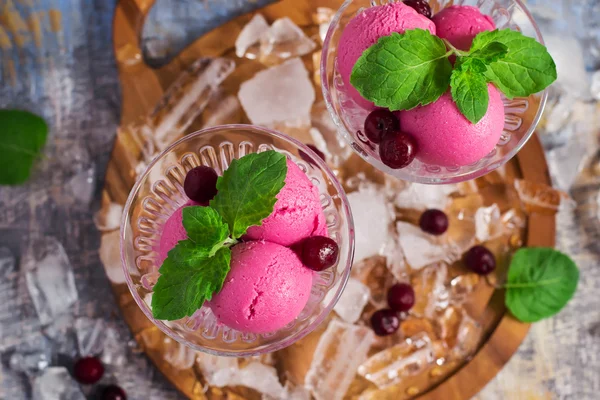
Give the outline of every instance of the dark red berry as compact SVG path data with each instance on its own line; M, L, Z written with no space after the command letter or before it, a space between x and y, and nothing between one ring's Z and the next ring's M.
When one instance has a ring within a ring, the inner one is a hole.
M431 18L432 14L431 8L427 1L423 0L404 0L404 4L412 8L418 13L428 18Z
M398 131L385 132L379 146L379 152L381 160L384 164L393 169L398 169L406 167L414 160L417 150L417 146L416 142L412 136L406 133Z
M297 251L303 264L309 268L316 271L321 271L335 265L338 259L339 253L339 249L337 244L333 239L322 236L312 236L302 241L296 248Z
M390 131L398 131L400 128L399 120L393 113L385 109L376 109L369 114L365 120L364 129L365 133L369 140L375 143L379 143L381 140L384 133Z
M375 312L371 317L371 324L373 329L376 334L380 336L384 336L392 334L398 330L400 321L396 311L389 309L383 309Z
M406 283L399 283L394 285L389 289L387 297L388 303L391 309L395 311L402 312L408 311L411 307L412 308L415 302L415 294L412 286Z
M205 203L211 200L216 195L217 191L216 184L218 176L215 170L207 166L199 166L190 170L186 176L184 183L184 189L186 194L190 199L199 203Z
M95 383L101 379L104 373L104 368L101 362L97 358L93 357L85 357L80 359L75 363L74 368L74 375L77 381L84 384L91 384Z
M464 262L467 268L478 274L482 275L486 275L493 271L496 267L496 261L494 256L492 252L485 247L480 245L477 245L468 250L464 257Z
M105 387L102 391L102 395L101 399L104 400L127 400L127 397L125 391L120 387L116 385L110 385Z
M435 235L440 235L444 233L448 228L449 223L448 218L444 212L440 210L436 209L427 209L421 216L419 221L419 225L424 232Z

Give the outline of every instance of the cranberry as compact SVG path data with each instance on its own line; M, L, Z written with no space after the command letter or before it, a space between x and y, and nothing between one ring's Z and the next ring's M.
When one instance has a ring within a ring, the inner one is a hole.
M398 330L399 326L399 318L396 312L390 309L383 309L375 312L371 317L371 324L373 329L376 334L380 336L384 336L392 334Z
M97 358L93 357L85 357L80 359L75 363L74 368L74 375L77 381L84 384L91 384L95 383L101 379L104 373L104 368L101 362Z
M102 394L101 399L104 400L127 400L127 397L125 391L120 387L116 385L108 385L110 386L106 386L102 391Z
M375 143L379 143L384 133L390 131L398 131L400 127L398 118L391 112L385 109L376 109L369 114L365 120L364 129L365 133L369 140Z
M339 254L339 249L337 244L333 239L322 236L312 236L302 241L296 248L297 251L303 264L309 268L316 271L321 271L332 266L337 262Z
M414 159L416 154L417 148L416 142L412 136L406 133L398 131L389 131L384 134L379 147L380 158L384 164L393 169L399 169L408 166Z
M216 185L218 176L215 170L207 166L198 166L189 171L185 178L184 185L184 189L186 194L190 199L199 203L205 203L211 200L216 195L217 191Z
M387 297L388 303L391 309L395 311L402 312L408 311L411 307L412 308L415 302L415 294L412 286L406 283L399 283L394 285L389 289Z
M404 4L412 8L418 13L428 18L431 18L432 14L431 8L427 1L423 0L404 0Z
M492 252L485 247L480 245L477 245L468 250L464 257L464 262L467 267L474 272L481 275L487 275L495 269L496 265L496 261L494 256Z
M424 232L435 235L440 235L444 233L448 228L449 223L448 218L444 212L440 210L436 209L427 209L421 216L419 221L419 225Z

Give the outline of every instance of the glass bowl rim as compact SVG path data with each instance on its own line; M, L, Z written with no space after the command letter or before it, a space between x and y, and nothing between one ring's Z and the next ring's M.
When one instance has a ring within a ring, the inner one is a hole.
M265 127L248 124L225 124L198 130L182 137L170 145L156 156L138 176L128 195L120 221L119 244L121 267L124 273L127 286L137 305L147 318L157 327L170 338L191 349L217 356L245 357L274 352L285 348L301 339L315 330L333 310L344 291L352 269L355 245L353 217L345 191L333 172L321 158L311 149L303 143L292 137ZM156 320L145 302L137 292L129 271L125 253L126 229L129 219L128 214L139 191L143 182L148 176L153 167L178 146L187 141L202 135L231 130L237 131L250 130L258 131L289 143L302 152L307 153L320 170L325 173L337 192L346 221L348 236L348 242L347 260L343 272L340 276L337 290L330 303L308 326L290 336L283 339L273 345L269 344L258 350L226 351L214 350L198 345L178 336L161 320Z
M320 66L320 72L321 88L327 109L336 126L337 134L342 136L356 154L378 170L393 177L415 183L436 185L458 183L478 178L504 165L516 155L530 139L540 121L547 102L548 94L548 87L539 93L540 99L535 117L527 131L516 145L499 160L477 169L464 174L447 178L419 177L409 173L407 177L400 177L393 173L394 170L384 164L378 159L357 151L353 145L356 141L346 127L334 107L329 82L327 78L327 56L333 35L334 30L339 26L340 19L348 6L358 0L345 0L332 19L322 46ZM529 10L521 0L508 0L517 5L525 14L535 33L535 40L545 46L541 32Z

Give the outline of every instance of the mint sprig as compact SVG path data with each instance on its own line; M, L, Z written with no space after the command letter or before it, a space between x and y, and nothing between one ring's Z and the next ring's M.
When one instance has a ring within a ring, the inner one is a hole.
M474 39L470 51L462 51L424 30L414 29L401 34L395 33L380 38L377 43L365 50L353 68L350 81L363 97L371 101L377 106L388 108L393 111L406 110L436 101L450 86L452 97L461 113L472 123L478 123L486 113L489 101L487 83L492 83L509 98L525 97L543 90L556 79L556 66L545 47L533 39L509 29L481 32ZM457 57L453 67L449 60L450 56Z
M228 225L233 239L241 237L250 226L260 225L263 219L271 214L276 201L275 197L283 187L287 171L286 160L284 156L273 151L250 154L238 160L233 160L230 166L218 180L217 185L218 192L214 199L210 202L210 206L220 214Z
M16 185L24 183L29 178L33 164L37 158L46 141L48 129L48 126L42 118L26 111L16 110L0 110L0 185Z
M554 315L560 311L574 295L579 279L579 270L573 261L566 255L551 248L524 248L518 250L513 257L509 269L507 283L503 286L506 290L505 304L514 316L522 322L535 322Z
M381 37L377 43L365 51L354 66L350 80L351 84L357 89L362 96L372 101L379 107L386 107L393 111L410 109L420 105L426 105L438 99L446 90L449 84L452 66L448 59L450 53L441 39L422 29L407 30L404 34L393 33L389 36Z
M234 161L217 182L218 193L208 207L196 206L185 207L182 212L183 222L188 238L179 242L169 253L159 270L161 275L153 289L153 294L151 306L154 318L164 320L175 320L190 316L216 293L220 291L230 269L231 255L230 247L236 244L238 238L244 234L250 226L259 225L273 210L277 195L284 185L287 172L286 156L274 151L268 151L258 154L250 154Z

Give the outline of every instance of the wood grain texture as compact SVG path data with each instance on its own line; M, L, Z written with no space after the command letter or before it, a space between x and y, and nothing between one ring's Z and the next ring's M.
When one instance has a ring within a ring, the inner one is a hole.
M146 15L148 2L140 0L121 0L117 7L114 26L115 46L119 68L119 74L123 89L123 100L121 128L108 169L106 192L109 199L122 199L128 193L122 191L133 184L131 175L121 173L133 169L139 150L128 146L128 135L127 126L149 112L167 87L187 65L202 56L220 56L233 47L235 39L244 25L249 20L249 16L242 16L226 23L224 29L207 33L185 49L168 64L158 69L150 69L141 61L131 65L129 56L119 60L119 54L141 54L138 39L141 34L140 27ZM502 316L486 342L472 359L448 379L420 398L436 400L469 399L481 390L509 360L527 334L529 325L518 322L505 312L501 296L493 296L491 306L496 314ZM550 179L539 140L534 136L516 158L522 175L528 181L550 184ZM300 25L309 23L310 12L318 5L332 5L330 1L323 2L302 0L280 2L263 10L265 15L275 18L287 15ZM554 216L532 214L529 219L527 245L550 246L554 245L555 227ZM179 374L161 360L161 356L149 350L148 354L169 380L190 398L203 398L194 384L195 377ZM141 311L130 310L124 314L129 325L138 333L147 326L136 326L133 320L137 320ZM223 35L224 30L231 34ZM126 157L128 153L135 157Z

